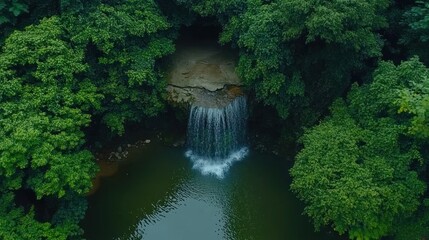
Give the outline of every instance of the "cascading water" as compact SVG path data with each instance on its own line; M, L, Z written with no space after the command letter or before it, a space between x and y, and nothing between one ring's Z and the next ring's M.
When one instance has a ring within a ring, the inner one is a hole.
M229 168L233 162L238 161L245 157L248 151L246 144L246 131L247 109L246 98L243 96L239 96L226 106L222 108L212 108L192 105L190 113L188 125L188 135L187 140L188 150L185 155L192 160L194 169L198 169L204 174L212 174L222 179L224 174Z

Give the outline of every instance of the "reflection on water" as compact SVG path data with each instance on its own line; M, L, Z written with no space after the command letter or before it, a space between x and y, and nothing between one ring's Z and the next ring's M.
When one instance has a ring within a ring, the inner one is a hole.
M225 227L225 207L221 205L225 203L225 195L218 189L215 191L200 191L204 189L208 190L210 187L200 178L193 181L189 181L183 185L167 205L162 206L154 213L141 220L131 238L132 239L205 239L210 240L225 239L223 228Z
M98 191L89 198L90 205L86 218L83 223L86 238L90 240L105 240L109 239L132 240L136 239L155 240L218 240L229 239L233 240L252 239L258 240L309 239L339 239L326 233L315 233L307 218L301 215L302 206L289 191L289 179L286 168L281 160L272 156L251 154L244 160L233 165L224 179L201 175L199 171L192 170L192 163L184 156L183 151L155 145L148 149L130 154L133 160L120 168L117 175L104 179Z

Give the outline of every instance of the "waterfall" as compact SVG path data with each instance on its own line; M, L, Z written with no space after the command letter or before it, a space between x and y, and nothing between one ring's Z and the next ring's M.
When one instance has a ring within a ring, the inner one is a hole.
M204 174L212 174L220 178L222 178L233 162L241 160L247 154L248 150L246 146L246 131L247 109L246 98L243 96L239 96L226 106L222 108L216 108L197 106L193 105L190 112L188 126L188 133L187 142L188 150L185 155L190 158L193 163L193 168L199 170Z

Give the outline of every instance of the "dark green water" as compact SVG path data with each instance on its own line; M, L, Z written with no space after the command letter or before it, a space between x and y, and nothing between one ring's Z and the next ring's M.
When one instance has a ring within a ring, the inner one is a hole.
M142 149L137 150L130 155L130 161L120 167L119 171L115 176L103 179L100 189L93 195L89 197L89 208L83 224L86 240L129 239L164 240L220 240L224 239L239 240L249 239L262 240L285 240L338 239L338 236L323 232L315 232L307 217L301 215L303 207L289 190L288 166L284 165L284 161L272 155L263 155L252 152L244 160L235 163L223 179L202 175L197 171L192 169L192 165L184 155L184 150L152 144Z

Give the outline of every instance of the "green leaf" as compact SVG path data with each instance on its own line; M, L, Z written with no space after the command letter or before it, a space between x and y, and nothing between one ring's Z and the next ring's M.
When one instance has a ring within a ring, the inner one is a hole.
M24 12L28 12L28 5L21 3L19 3L15 1L13 1L12 5L8 10L16 17L23 13Z

